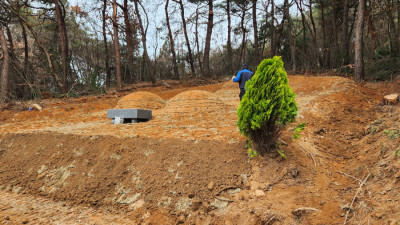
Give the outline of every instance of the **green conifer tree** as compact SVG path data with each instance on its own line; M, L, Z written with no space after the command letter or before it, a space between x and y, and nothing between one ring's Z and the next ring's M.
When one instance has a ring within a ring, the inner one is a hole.
M295 100L295 94L288 84L288 80L284 65L280 57L276 56L272 58L263 60L259 65L253 78L246 83L246 92L237 111L238 115L238 120L237 124L241 133L252 141L255 150L262 154L269 152L275 148L277 140L281 132L287 123L294 122L297 115L297 106Z

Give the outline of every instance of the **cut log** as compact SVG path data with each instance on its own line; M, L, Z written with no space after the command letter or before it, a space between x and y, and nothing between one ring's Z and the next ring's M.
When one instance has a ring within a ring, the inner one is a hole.
M384 96L383 100L382 100L384 105L393 104L397 104L399 101L399 94L392 94Z
M42 110L42 107L41 106L37 104L33 104L32 107L33 108L40 111Z

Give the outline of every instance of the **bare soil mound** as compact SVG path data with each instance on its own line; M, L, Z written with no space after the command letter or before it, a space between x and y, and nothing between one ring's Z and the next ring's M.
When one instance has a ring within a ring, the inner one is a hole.
M232 82L234 81L230 80L226 82L225 82L221 89L238 89L239 87L238 83L236 82Z
M195 210L210 210L210 203L214 202L220 191L230 187L243 188L250 171L250 166L246 161L246 155L237 144L222 146L220 142L210 141L199 141L195 143L171 139L167 140L127 138L118 138L107 136L86 136L55 134L37 134L17 135L0 135L0 149L7 149L0 151L0 162L14 162L6 170L18 172L12 176L7 172L0 175L2 184L0 188L17 193L27 193L50 197L57 200L79 201L91 206L111 206L131 209L140 208L145 204L151 207L160 207L174 214L182 211ZM210 153L209 149L219 149ZM22 158L20 149L25 152Z
M367 180L367 184L364 188L365 192L377 193L378 197L374 199L369 198L364 192L357 198L362 198L362 201L357 201L353 206L359 213L354 217L363 224L368 224L368 219L376 221L383 221L386 219L388 223L395 224L400 223L400 212L399 208L400 200L400 109L398 105L376 105L374 110L379 113L377 118L366 125L364 131L366 135L356 146L360 151L355 154L357 160L364 163L353 170L358 170L358 177ZM364 216L366 214L370 215L368 217Z
M115 108L118 109L124 109L135 108L146 109L150 110L159 109L164 107L166 103L166 101L156 94L149 92L143 91L139 91L125 96L119 100Z
M231 105L236 107L234 108L237 108L240 102L239 93L238 83L235 83L231 81L233 80L228 80L230 81L225 82L221 89L216 91L214 94L221 100L225 103Z
M169 100L166 106L164 111L166 114L184 116L194 114L202 114L206 113L213 114L211 113L219 114L227 108L225 104L214 94L210 92L206 91L198 90L192 90L190 91L186 91L179 94Z

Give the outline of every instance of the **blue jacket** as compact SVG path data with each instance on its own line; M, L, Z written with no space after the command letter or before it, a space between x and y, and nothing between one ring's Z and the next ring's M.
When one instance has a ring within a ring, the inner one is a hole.
M239 87L240 89L244 89L245 87L245 83L252 78L253 74L254 76L253 72L252 72L247 69L242 69L244 70L239 71L236 77L237 78L233 78L233 82L237 82L239 83Z

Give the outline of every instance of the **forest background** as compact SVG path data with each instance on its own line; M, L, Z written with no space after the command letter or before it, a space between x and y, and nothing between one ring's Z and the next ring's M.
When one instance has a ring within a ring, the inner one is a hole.
M184 80L196 77L203 79L212 79L234 75L245 62L254 70L262 59L278 55L282 56L286 69L292 74L333 72L352 76L356 81L371 80L375 81L393 79L400 73L400 0L206 0L92 0L88 1L48 0L0 0L0 102L47 97L76 96L83 94L102 93L112 88L119 90L128 84L169 79Z

